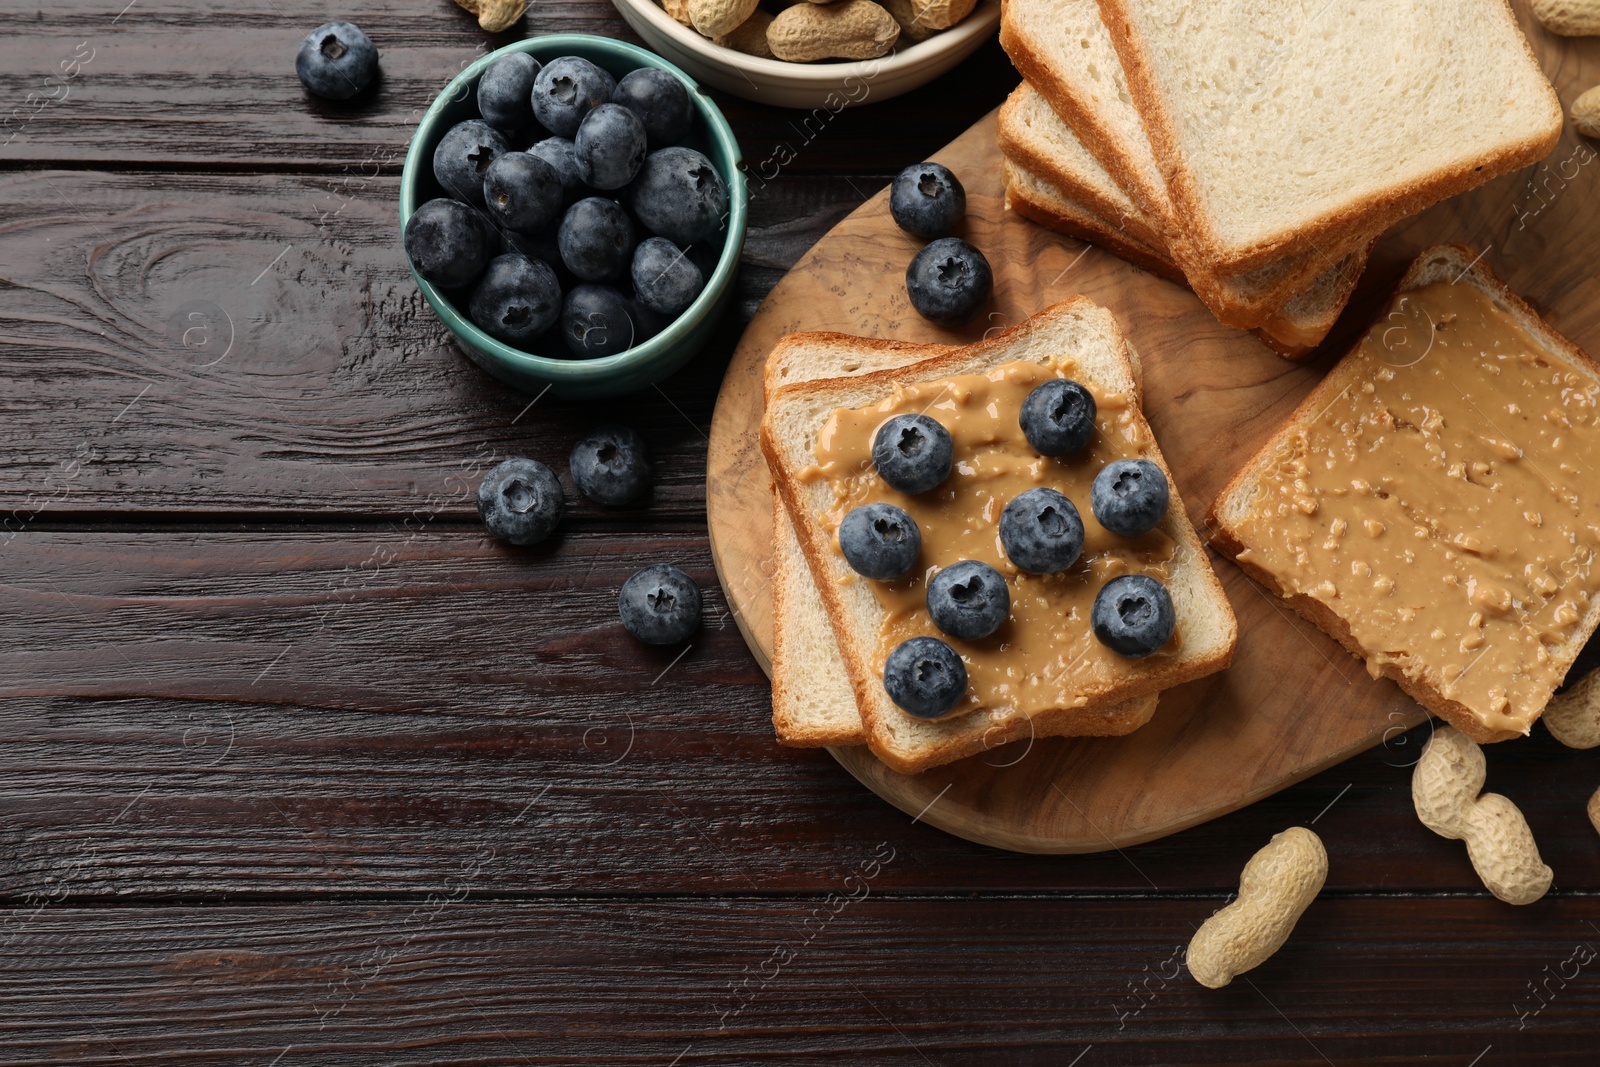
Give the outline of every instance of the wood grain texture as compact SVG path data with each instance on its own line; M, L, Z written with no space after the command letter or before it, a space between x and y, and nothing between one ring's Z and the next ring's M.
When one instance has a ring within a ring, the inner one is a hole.
M905 857L878 884L901 891L1219 892L1231 888L1245 859L1283 825L1314 823L1334 858L1330 889L1481 892L1461 846L1428 833L1411 814L1408 780L1427 728L1383 745L1274 799L1193 831L1119 853L1065 857L1006 855L954 838L885 806L821 752L783 749L770 736L768 693L715 588L703 532L572 530L546 551L512 552L462 527L422 531L29 531L3 543L0 688L0 907L36 900L176 900L438 892L481 847L496 853L478 876L482 893L825 893L839 860L866 836L887 841ZM1590 754L1563 749L1541 731L1533 742L1491 750L1489 788L1512 797L1527 814L1562 893L1600 889L1600 854L1583 812L1594 774ZM705 626L687 648L643 649L622 634L613 609L619 584L642 562L676 560L707 588Z
M855 180L788 178L754 196L736 309L706 352L662 385L619 401L583 403L526 395L495 382L467 360L422 299L406 266L398 239L397 180L382 175L352 183L321 177L110 174L56 171L0 175L0 236L8 250L0 274L0 425L0 528L15 532L39 515L247 513L366 514L401 522L473 518L476 481L501 457L527 454L551 463L563 477L570 445L597 423L624 419L643 434L654 452L657 476L649 508L601 509L569 492L577 516L626 520L698 518L703 512L703 467L712 398L740 326L781 273L860 197Z
M398 1064L692 1064L696 1063L1047 1064L1270 1064L1296 1067L1434 1061L1464 1064L1494 1048L1484 1063L1548 1066L1593 1063L1592 1023L1600 998L1593 971L1600 903L1587 898L1516 910L1492 900L1318 899L1278 955L1221 991L1200 988L1181 967L1181 946L1221 900L1089 901L1037 898L896 900L877 896L872 875L903 861L866 839L841 858L845 873L831 896L791 900L477 902L471 867L446 895L398 903L277 907L270 922L254 907L219 907L176 915L172 909L45 910L17 922L0 973L7 994L6 1057L8 1064Z
M367 0L356 10L336 12L304 8L287 0L252 0L213 8L170 0L92 0L60 13L18 5L0 8L0 165L137 165L166 171L201 166L231 170L308 169L330 171L355 180L368 173L398 174L415 124L451 78L482 55L525 37L558 32L590 33L641 43L608 3L592 0L557 0L532 4L523 20L503 34L485 34L468 14L446 0ZM950 129L964 127L999 102L1016 79L997 43L990 42L963 66L924 89L945 102L933 110L922 100L888 100L834 115L766 107L721 93L711 94L733 124L753 174L894 171L947 141ZM321 101L304 91L294 72L294 54L306 33L331 18L349 18L365 28L380 52L380 77L369 90L348 102Z
M996 270L996 293L989 312L961 330L938 327L917 317L906 299L902 272L918 245L890 220L882 191L829 233L774 290L748 328L730 365L713 423L708 469L708 513L717 568L753 648L765 664L770 643L770 492L768 472L756 446L761 366L775 340L793 330L832 330L912 341L967 342L1079 292L1112 309L1143 358L1147 412L1191 518L1198 520L1219 488L1289 414L1349 339L1358 334L1416 252L1439 241L1465 242L1579 345L1600 352L1600 279L1591 250L1600 240L1600 217L1591 210L1600 189L1594 146L1570 131L1546 162L1439 205L1385 237L1338 333L1318 358L1300 366L1278 359L1248 335L1221 327L1191 294L1081 242L1057 236L1004 210L992 114L935 155L963 180L969 197L965 236L986 253ZM914 778L892 773L863 748L834 750L845 767L900 809L915 815L937 796L944 798L930 822L975 841L1026 851L1084 852L1149 840L1254 801L1423 720L1423 711L1389 682L1375 683L1336 643L1271 599L1230 564L1216 561L1240 624L1240 642L1230 671L1165 693L1152 723L1126 738L1021 742ZM1563 100L1600 77L1600 51L1540 39Z

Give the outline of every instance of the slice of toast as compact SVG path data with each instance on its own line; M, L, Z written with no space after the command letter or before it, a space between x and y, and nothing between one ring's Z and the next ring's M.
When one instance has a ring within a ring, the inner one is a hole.
M1183 274L1163 253L1137 241L1087 207L1073 200L1051 183L1009 160L1002 160L1007 206L1021 215L1047 227L1099 245L1157 275L1182 283ZM1285 358L1302 359L1314 350L1338 319L1356 285L1367 255L1365 251L1358 257L1352 257L1340 270L1327 272L1306 290L1293 298L1251 333Z
M794 748L865 744L867 734L823 603L782 500L775 496L773 522L774 536L773 605L773 724L779 742ZM821 379L898 369L948 351L948 346L887 342L871 347L862 346L856 337L834 333L788 334L768 356L763 375L764 396L770 397L780 386ZM1152 695L1133 699L1121 714L1130 731L1153 716L1158 697Z
M1201 260L1221 271L1251 269L1281 257L1380 230L1439 201L1541 159L1554 146L1562 128L1562 109L1505 0L1415 0L1334 4L1324 0L1098 0L1102 16L1182 229Z
M800 545L827 610L873 753L898 772L916 773L1016 738L1054 734L1088 735L1125 733L1140 724L1127 719L1126 702L1226 667L1237 632L1233 614L1176 493L1159 530L1173 543L1169 587L1177 614L1178 640L1170 653L1121 671L1112 683L1099 676L1072 680L1074 691L1062 695L1061 705L1030 715L1002 706L937 720L916 719L894 706L883 689L878 648L885 614L873 590L853 573L835 549L824 518L834 504L832 487L804 473L814 465L817 437L834 410L874 404L894 395L901 386L939 382L960 374L978 374L1021 359L1056 373L1068 373L1096 389L1128 398L1121 426L1149 443L1144 455L1165 468L1138 407L1140 388L1130 350L1111 313L1082 297L1061 302L1004 334L904 368L788 386L776 390L762 420L761 443L779 494L796 527ZM864 348L882 343L863 339Z
M1371 674L1390 678L1425 707L1482 744L1525 734L1600 621L1600 510L1588 489L1600 460L1600 368L1516 297L1467 249L1451 245L1428 249L1413 263L1386 311L1217 497L1208 516L1216 548L1366 663ZM1480 332L1507 321L1519 335L1509 339Z
M1263 325L1279 314L1286 303L1309 290L1329 291L1328 281L1352 272L1357 279L1376 233L1325 254L1290 256L1249 272L1223 276L1202 267L1186 255L1187 243L1173 236L1169 225L1137 205L1039 92L1025 82L1009 97L998 118L998 140L1005 155L1121 227L1177 265L1191 289L1223 324L1249 330Z

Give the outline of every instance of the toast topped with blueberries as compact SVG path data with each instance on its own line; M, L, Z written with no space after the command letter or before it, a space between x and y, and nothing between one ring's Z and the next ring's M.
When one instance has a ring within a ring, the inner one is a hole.
M896 369L782 385L771 392L760 442L828 617L873 753L895 770L912 774L1019 737L1127 733L1145 720L1127 712L1127 702L1226 667L1232 654L1236 623L1139 407L1141 395L1134 356L1110 312L1083 298L1072 298L995 337ZM864 352L887 343L857 338Z

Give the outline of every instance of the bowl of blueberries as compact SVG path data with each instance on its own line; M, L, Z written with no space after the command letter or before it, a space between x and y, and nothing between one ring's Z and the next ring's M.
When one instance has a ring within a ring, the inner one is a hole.
M403 244L419 289L471 358L494 377L525 390L579 399L615 395L647 387L677 370L704 346L727 306L746 231L747 194L737 140L716 105L678 68L642 48L595 35L557 34L516 42L471 64L447 85L420 121L406 157L399 196Z

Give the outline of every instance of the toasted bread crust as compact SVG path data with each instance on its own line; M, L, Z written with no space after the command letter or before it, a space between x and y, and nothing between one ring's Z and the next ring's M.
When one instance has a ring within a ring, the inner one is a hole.
M1261 469L1271 460L1283 428L1279 429L1235 474L1216 496L1204 519L1211 536L1210 543L1251 577L1333 638L1357 658L1366 661L1367 653L1352 634L1347 623L1319 600L1302 594L1288 594L1271 574L1237 555L1246 548L1223 514L1234 499L1247 492ZM1600 380L1600 367L1574 344L1545 324L1536 312L1482 264L1482 258L1460 244L1448 244L1424 250L1396 288L1395 297L1432 280L1429 272L1445 264L1461 270L1458 279L1467 279L1508 308L1553 351L1564 355L1578 368ZM1425 708L1480 743L1492 743L1522 736L1514 731L1488 729L1469 709L1424 682L1407 678L1395 664L1385 662L1379 670ZM1285 421L1284 429L1320 412L1344 386L1338 363ZM1580 628L1585 640L1574 640L1563 652L1568 667L1600 623L1600 598L1596 599ZM1383 322L1392 305L1392 299L1373 318L1373 325Z
M1238 248L1226 246L1209 222L1194 177L1185 164L1175 134L1176 125L1157 83L1151 59L1133 30L1127 0L1096 0L1122 65L1129 91L1141 116L1171 197L1179 225L1201 256L1221 273L1252 269L1281 257L1347 241L1359 233L1377 233L1421 210L1544 157L1558 142L1564 118L1555 90L1546 86L1553 120L1550 129L1528 135L1474 161L1415 180L1392 182L1341 208L1329 210L1302 227L1271 234ZM1530 64L1539 66L1531 48L1517 31Z
M867 729L869 749L892 769L910 775L1026 736L1122 734L1141 725L1120 706L1134 698L1152 696L1167 688L1223 669L1230 663L1237 624L1198 537L1176 498L1162 525L1183 556L1178 565L1193 567L1214 607L1226 615L1227 637L1218 649L1187 662L1178 662L1095 693L1086 693L1084 706L1043 710L1031 716L1014 714L982 731L957 734L910 756L891 747L880 715L901 713L887 710L877 669L869 660L876 650L862 648L848 621L848 609L834 581L827 539L799 490L780 441L775 438L770 405L761 425L760 444L784 504L794 521L800 543L824 601ZM1041 312L1032 319L997 336L899 370L801 384L780 389L773 399L804 389L822 397L845 388L880 386L886 389L901 380L929 381L960 373L986 356L1000 353L1043 317L1077 312L1110 315L1085 297L1073 297ZM1124 339L1117 354L1125 366L1133 412L1142 408L1142 388ZM1173 481L1158 447L1149 455ZM878 342L862 338L861 345L876 347Z

